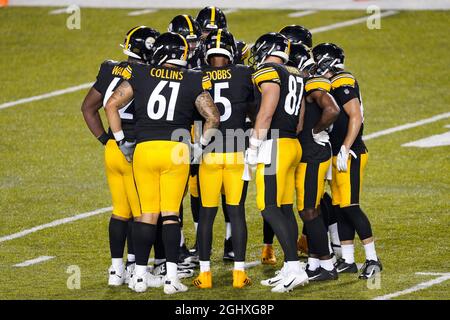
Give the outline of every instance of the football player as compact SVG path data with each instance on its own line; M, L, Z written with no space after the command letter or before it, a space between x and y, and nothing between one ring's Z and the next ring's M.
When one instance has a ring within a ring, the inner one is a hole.
M133 100L119 110L120 118L124 134L123 144L117 144L110 129L106 134L98 111L106 102L123 80L123 75L127 76L127 66L130 62L146 64L150 57L150 50L156 38L159 34L156 30L143 26L138 26L130 30L126 35L123 45L123 53L128 56L128 61L120 62L109 60L102 63L95 83L89 91L84 100L81 109L87 125L92 133L105 147L105 166L108 183L112 197L113 210L109 225L109 238L112 264L109 270L109 276L108 285L117 286L128 282L133 271L135 260L131 234L131 218L140 216L140 210L138 196L135 188L131 164L120 151L120 148L132 148L135 139L134 126L135 121L134 106ZM124 266L123 259L124 247L127 239L128 252L126 266Z
M179 211L189 174L190 154L189 150L190 136L190 128L195 108L205 119L204 132L200 139L203 146L209 143L213 129L218 127L220 114L207 90L212 85L208 77L203 77L202 72L186 69L189 49L189 45L184 37L176 33L166 32L156 39L152 52L151 66L133 65L130 79L122 83L107 102L106 111L109 123L115 139L120 143L124 138L118 110L134 98L135 102L136 127L136 139L137 143L133 158L133 170L142 213L133 225L133 242L135 247L136 263L135 272L131 280L131 288L137 292L145 292L149 286L160 286L161 282L147 271L147 263L151 246L155 241L158 217L162 216L162 230L167 272L164 284L164 293L171 294L187 291L187 287L179 281L177 273L178 251L180 239Z
M211 31L204 42L205 57L209 65L202 67L202 71L211 78L212 86L211 93L221 113L219 131L213 143L204 151L202 161L199 168L199 186L201 203L198 230L198 238L200 265L200 273L193 283L199 288L212 288L212 277L210 267L210 258L212 243L212 235L214 219L217 213L222 187L225 194L225 207L230 218L234 255L233 288L241 288L251 283L245 271L245 259L247 239L247 228L245 218L245 201L248 182L241 180L244 172L245 122L249 110L253 105L254 97L253 93L252 72L249 67L233 64L236 51L235 39L231 33L223 29Z
M302 44L308 51L312 46L312 35L310 31L303 26L295 25L290 25L282 28L279 32L290 40L293 45L291 48L290 60L288 65L298 68L300 61L295 57L303 52L302 47L298 46L294 44ZM265 220L263 223L263 242L264 244L261 256L261 260L262 264L275 265L277 261L274 253L273 246L274 233L269 224ZM298 246L301 251L306 251L303 244L306 243L306 236L303 236L299 239ZM304 63L311 64L306 61L302 62Z
M382 265L376 253L371 224L366 215L362 210L359 203L363 174L368 158L368 151L362 139L364 123L364 119L362 101L358 83L354 76L344 69L344 50L333 43L323 43L315 47L312 52L317 68L316 73L331 79L331 91L341 110L330 134L330 140L333 152L332 163L332 180L331 187L333 204L337 210L339 236L342 249L342 258L336 264L337 272L356 273L357 267L354 261L354 239L356 231L364 247L366 260L361 270L360 279L367 279L382 271Z
M283 268L275 277L261 282L262 285L273 286L272 292L287 292L308 282L308 276L298 260L296 245L297 240L298 228L292 207L295 184L295 170L301 158L302 150L296 134L299 118L300 107L303 96L303 78L299 69L284 65L289 61L290 42L286 37L278 33L269 33L260 37L252 48L249 63L256 66L256 70L253 75L253 81L257 91L258 110L254 127L250 140L250 144L245 153L245 161L252 171L256 168L257 205L264 219L269 223L282 247L285 256Z
M334 280L338 278L329 249L328 231L321 216L320 204L324 194L325 180L331 161L331 149L327 130L338 117L340 110L334 99L330 94L331 85L330 81L322 76L312 76L305 70L311 67L312 60L308 50L303 44L297 43L291 46L290 63L309 76L305 84L305 102L301 115L301 130L299 136L302 149L302 158L296 170L296 175L295 179L297 195L297 208L307 234L309 252L307 271L310 281Z

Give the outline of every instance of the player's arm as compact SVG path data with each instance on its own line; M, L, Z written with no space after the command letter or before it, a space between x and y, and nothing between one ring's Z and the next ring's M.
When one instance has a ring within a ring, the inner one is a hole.
M278 83L270 82L265 82L260 84L261 94L261 101L259 111L256 117L254 128L251 138L256 139L260 141L264 140L267 134L271 124L272 118L274 114L279 101L280 95L280 87ZM255 149L258 147L250 143L250 148Z
M296 131L297 136L303 129L304 120L305 110L305 98L303 98L301 102L301 106L300 111L299 118L296 130Z
M322 114L320 119L315 125L313 129L313 133L318 133L328 128L337 119L340 112L339 106L337 104L335 100L328 92L321 90L315 90L308 96L313 99L322 110Z
M91 132L101 143L105 145L108 140L108 135L105 131L100 115L98 110L102 107L102 94L93 87L92 87L87 94L82 104L81 109L84 119L87 125Z
M343 108L349 117L348 127L346 136L343 143L347 150L351 150L350 149L359 133L363 120L363 115L362 115L360 102L358 98L353 98L344 104Z
M218 129L220 122L220 113L211 96L208 91L204 91L199 95L198 95L195 101L195 105L197 109L201 116L205 119L205 123L203 129L203 134L200 138L200 142L204 147L208 144L214 134L213 130L209 129Z

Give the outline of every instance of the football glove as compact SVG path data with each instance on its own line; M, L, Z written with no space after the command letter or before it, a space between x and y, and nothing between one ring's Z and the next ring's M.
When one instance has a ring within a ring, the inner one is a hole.
M351 150L347 150L347 148L343 145L342 145L339 152L337 156L337 170L340 172L346 172L348 168L347 167L348 159L350 153L356 160L357 157L355 153Z
M324 130L319 132L320 133L314 133L314 129L312 129L312 136L314 141L318 144L324 146L329 143L329 137L328 132Z
M257 164L258 160L258 153L257 149L247 148L247 149L245 152L244 163L248 168L250 172L247 173L249 173L247 179L245 179L246 181L249 177L251 179L252 175L253 176L256 169Z
M125 157L128 162L132 162L134 150L136 145L136 142L134 141L130 142L123 139L119 141L118 140L118 144L119 148L124 155Z
M190 144L191 154L191 164L199 164L200 160L202 156L203 150L204 149L200 143L192 143Z

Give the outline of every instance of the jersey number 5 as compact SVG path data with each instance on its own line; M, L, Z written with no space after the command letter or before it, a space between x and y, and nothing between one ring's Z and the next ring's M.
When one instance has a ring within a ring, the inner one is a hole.
M176 82L160 81L151 94L147 106L147 112L150 119L157 120L161 119L165 115L167 110L166 121L173 121L174 117L174 113L180 85L180 83ZM171 94L169 99L168 108L167 105L167 100L165 96L161 94L162 91L168 83L171 89Z
M218 83L214 84L214 103L221 103L224 107L224 112L220 117L220 122L224 122L230 118L232 112L232 108L230 100L225 97L221 95L221 90L230 88L229 87L229 83L227 82L220 82L222 83Z
M289 91L285 99L285 110L289 115L293 115L298 116L300 107L303 94L303 78L297 76L289 75L289 83L288 85ZM299 84L300 86L300 90L297 90Z

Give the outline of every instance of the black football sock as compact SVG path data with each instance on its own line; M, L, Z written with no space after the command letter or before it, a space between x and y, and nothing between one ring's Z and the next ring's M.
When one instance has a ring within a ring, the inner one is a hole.
M296 242L297 241L291 233L292 229L288 220L283 214L280 208L275 206L271 206L265 208L262 212L263 218L269 223L273 230L284 252L285 257L285 261L298 261Z
M111 257L114 258L123 258L124 250L126 239L128 228L128 221L119 220L112 217L111 216L109 224L109 238Z
M222 194L221 197L222 204L222 208L224 216L225 223L230 223L230 219L229 214L227 208L226 202L226 198L224 194Z
M193 217L193 221L196 223L200 222L199 221L199 208L200 206L199 197L195 197L191 195L190 197L191 203L191 210Z
M306 210L302 212L301 217L306 227L307 233L308 249L309 253L313 256L320 257L328 257L329 255L328 237L327 228L326 228L322 218L317 213L311 214L313 212L308 209L309 215Z
M242 210L241 206L231 205L226 205L227 211L229 215L232 228L232 237L234 257L234 262L240 262L245 261L246 250L247 242L247 227L245 217L245 210Z
M293 209L293 205L291 204L287 205L282 205L281 208L282 211L284 216L286 217L289 222L290 228L291 228L291 232L294 237L296 240L297 242L298 236L298 226Z
M200 207L200 217L199 221L197 234L198 240L199 260L204 261L209 261L211 252L212 244L213 228L213 224L217 213L218 207Z
M353 241L355 237L355 228L354 228L352 223L347 218L342 209L338 206L334 206L334 211L336 215L338 226L338 232L340 241Z
M325 222L326 227L327 227L337 222L336 218L336 214L335 214L333 205L332 204L332 200L330 196L327 192L325 192L323 197L320 202L321 213L322 213Z
M358 235L361 240L364 240L373 236L371 225L369 220L365 213L362 210L359 205L354 205L356 206L351 206L341 209L347 220L351 222Z
M163 240L164 248L166 255L167 262L178 263L180 238L181 234L180 225L177 221L177 223L167 223L162 225L162 236Z
M155 242L157 225L156 225L139 222L133 222L133 232L132 230L133 237L133 242L135 251L136 261L136 265L144 266L148 264L149 257L151 248L154 242Z
M132 235L133 224L133 220L131 220L128 222L127 231L127 253L130 254L134 254L133 240Z
M273 244L274 235L275 235L272 228L269 223L265 220L263 218L263 240L264 244Z
M181 203L179 210L179 222L180 228L183 228L183 203Z
M161 215L158 219L157 225L156 238L154 245L154 256L155 260L161 260L166 259L166 257L162 233L162 219Z

